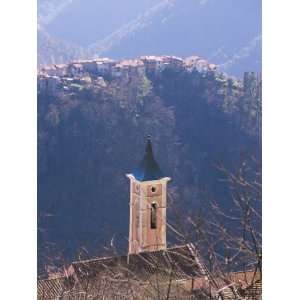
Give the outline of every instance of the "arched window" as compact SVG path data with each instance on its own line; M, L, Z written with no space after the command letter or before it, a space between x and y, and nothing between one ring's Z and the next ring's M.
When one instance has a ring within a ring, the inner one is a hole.
M157 203L153 203L155 202L151 203L151 211L150 222L151 220L150 228L152 229L156 229L157 227Z

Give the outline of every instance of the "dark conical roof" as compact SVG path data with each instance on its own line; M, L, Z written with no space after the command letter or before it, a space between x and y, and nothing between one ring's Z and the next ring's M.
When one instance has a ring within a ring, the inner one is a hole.
M164 177L164 176L158 164L155 160L153 154L151 140L148 136L145 152L144 158L143 159L135 170L132 175L138 180L141 181L148 181L160 179Z

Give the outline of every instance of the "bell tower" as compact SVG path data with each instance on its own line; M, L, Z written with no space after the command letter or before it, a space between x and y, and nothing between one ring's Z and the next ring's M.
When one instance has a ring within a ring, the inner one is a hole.
M154 158L150 136L148 137L144 156L138 167L132 174L127 174L127 176L130 180L130 214L129 237L129 249L128 254L135 254L140 252L166 249L166 216L167 194L167 183L170 179L169 177L165 177Z

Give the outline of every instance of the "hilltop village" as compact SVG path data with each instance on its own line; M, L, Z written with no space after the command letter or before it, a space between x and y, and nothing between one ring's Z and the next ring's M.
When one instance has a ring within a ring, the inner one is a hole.
M217 72L217 66L206 61L198 56L192 56L184 59L173 56L142 56L136 59L129 59L117 61L107 58L99 58L92 60L86 60L74 61L68 64L63 64L53 65L42 68L38 71L38 92L47 92L54 95L60 91L68 92L77 91L88 85L93 84L94 87L102 88L106 87L105 79L112 80L120 78L125 79L137 76L142 76L149 72L157 74L167 69L172 70L180 70L184 69L190 72L194 71L201 72Z

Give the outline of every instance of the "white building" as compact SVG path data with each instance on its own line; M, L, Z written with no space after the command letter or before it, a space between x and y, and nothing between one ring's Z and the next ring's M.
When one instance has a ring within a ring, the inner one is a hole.
M84 74L84 69L82 64L77 62L76 63L72 62L74 63L69 64L68 69L68 75L73 77L77 77Z
M140 59L144 64L144 65L147 70L158 71L156 72L161 71L163 70L165 65L163 64L165 63L164 58L163 56L141 56Z
M116 63L115 61L108 58L99 58L93 61L95 62L98 75L102 76L106 75L110 73L113 67Z
M58 76L40 75L39 74L37 83L38 85L37 87L39 92L45 92L51 94L56 94L56 93L58 90L61 83L61 81L59 77Z

